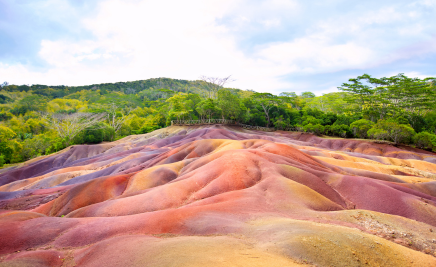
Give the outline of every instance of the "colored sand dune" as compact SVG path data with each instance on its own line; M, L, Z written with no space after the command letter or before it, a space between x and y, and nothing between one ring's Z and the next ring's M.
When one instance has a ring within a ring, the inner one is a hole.
M267 133L217 125L205 127L185 127L173 126L143 135L132 136L107 144L74 146L53 155L35 159L15 168L2 170L0 174L0 266L421 266L436 266L436 154L416 149L349 139L326 139L307 134L284 132Z

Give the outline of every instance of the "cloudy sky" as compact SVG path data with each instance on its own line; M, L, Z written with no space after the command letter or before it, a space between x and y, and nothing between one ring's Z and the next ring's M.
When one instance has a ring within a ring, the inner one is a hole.
M312 91L318 95L333 91L350 78L366 73L376 77L392 76L401 73L414 77L436 76L436 0L407 1L373 0L358 1L340 0L217 0L8 0L0 0L0 82L6 81L13 84L82 85L123 81L129 81L160 77L194 80L202 75L220 77L231 75L236 80L228 86L271 93Z

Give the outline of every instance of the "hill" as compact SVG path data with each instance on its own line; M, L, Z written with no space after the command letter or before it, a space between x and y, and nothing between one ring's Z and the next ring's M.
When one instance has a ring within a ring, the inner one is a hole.
M0 175L0 266L253 266L436 266L436 154L422 150L350 139L327 139L306 133L279 131L267 133L247 130L233 126L190 126L172 126L145 134L129 136L117 141L94 145L74 145L56 154L35 159L20 166L4 170Z
M22 162L41 155L48 155L61 150L73 144L93 144L117 140L133 134L142 134L171 125L172 121L188 120L192 121L216 119L230 120L247 125L273 128L277 130L295 131L346 138L374 139L409 145L428 150L436 150L436 88L433 78L423 79L409 78L401 74L388 78L375 79L366 74L341 85L341 92L316 96L310 92L302 92L299 96L294 92L283 92L277 95L223 87L227 78L219 78L207 77L203 80L193 81L161 78L138 81L70 87L66 86L26 85L2 85L0 92L0 166Z

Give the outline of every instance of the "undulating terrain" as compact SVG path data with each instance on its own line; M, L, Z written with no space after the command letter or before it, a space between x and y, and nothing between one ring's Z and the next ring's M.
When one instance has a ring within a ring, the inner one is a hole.
M280 131L268 133L245 130L241 128L215 125L194 127L173 126L142 135L130 136L112 143L72 146L56 154L35 159L16 167L0 170L0 266L281 266L436 266L436 154L408 147L398 147L361 140L324 138L302 133Z

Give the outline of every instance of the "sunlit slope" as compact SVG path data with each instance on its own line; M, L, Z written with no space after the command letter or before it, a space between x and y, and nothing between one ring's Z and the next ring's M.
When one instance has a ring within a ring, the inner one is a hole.
M424 151L356 140L338 139L325 139L308 134L281 132L266 133L244 130L237 127L207 126L201 127L169 127L144 135L132 136L107 144L88 146L74 146L60 153L28 162L17 168L5 171L0 176L0 266L127 266L430 266L436 266L436 154Z

